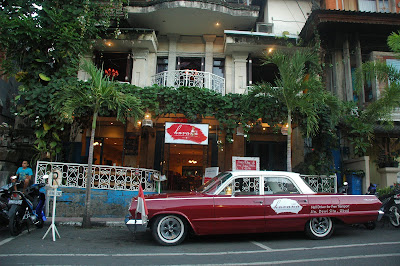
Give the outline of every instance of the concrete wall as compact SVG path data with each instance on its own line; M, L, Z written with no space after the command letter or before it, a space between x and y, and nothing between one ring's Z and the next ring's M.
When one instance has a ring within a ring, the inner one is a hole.
M116 217L114 218L124 217L129 214L128 210L133 197L137 196L138 191L121 191L111 190L91 189L91 207L92 217ZM84 212L85 194L85 189L79 188L59 188L62 192L62 197L57 197L56 208L56 217L82 217ZM48 202L49 201L46 215L51 216L53 197L47 197Z
M288 0L284 1L278 0L269 0L267 10L268 14L267 21L263 22L273 23L273 33L279 35L286 31L290 34L298 35L303 27L308 17L311 12L311 1L307 0Z

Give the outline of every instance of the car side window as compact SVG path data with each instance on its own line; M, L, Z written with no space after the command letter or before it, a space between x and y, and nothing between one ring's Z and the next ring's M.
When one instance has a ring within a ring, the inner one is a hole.
M232 182L219 194L226 195L259 195L259 183L260 177L238 177L232 180Z
M299 194L299 192L295 185L293 184L291 180L285 177L264 177L264 193L265 195L272 194Z

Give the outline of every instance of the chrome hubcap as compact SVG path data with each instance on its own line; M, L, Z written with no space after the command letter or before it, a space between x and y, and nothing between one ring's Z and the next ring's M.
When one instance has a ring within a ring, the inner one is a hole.
M324 218L314 218L312 222L312 229L316 234L320 235L324 234L328 231L330 227L330 223L328 219Z
M175 218L171 217L166 217L160 224L160 233L164 239L171 240L175 239L180 236L180 235L182 231L181 223Z

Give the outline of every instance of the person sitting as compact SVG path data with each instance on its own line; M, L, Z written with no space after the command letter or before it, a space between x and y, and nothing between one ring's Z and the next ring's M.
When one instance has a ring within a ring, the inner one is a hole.
M22 164L22 166L18 168L16 174L19 182L23 183L23 188L22 192L25 193L25 191L29 184L33 174L33 172L29 165L28 161L23 161ZM13 178L11 180L12 183L16 183L17 181L17 179ZM14 190L17 191L17 188L15 184L14 186Z

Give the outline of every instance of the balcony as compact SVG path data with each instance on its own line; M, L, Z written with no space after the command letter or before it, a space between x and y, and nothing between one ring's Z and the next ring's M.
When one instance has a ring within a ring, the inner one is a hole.
M165 71L157 74L152 77L152 83L162 87L172 87L177 88L185 86L188 87L195 87L206 88L221 94L225 96L225 79L212 73L194 70L175 70L173 71Z
M189 1L173 0L161 0L137 1L130 1L128 6L124 7L127 14L127 20L132 27L154 29L158 35L176 34L181 35L192 35L212 34L222 36L224 29L246 30L250 30L255 27L255 24L260 14L260 5L262 5L262 1L234 0L193 0Z

